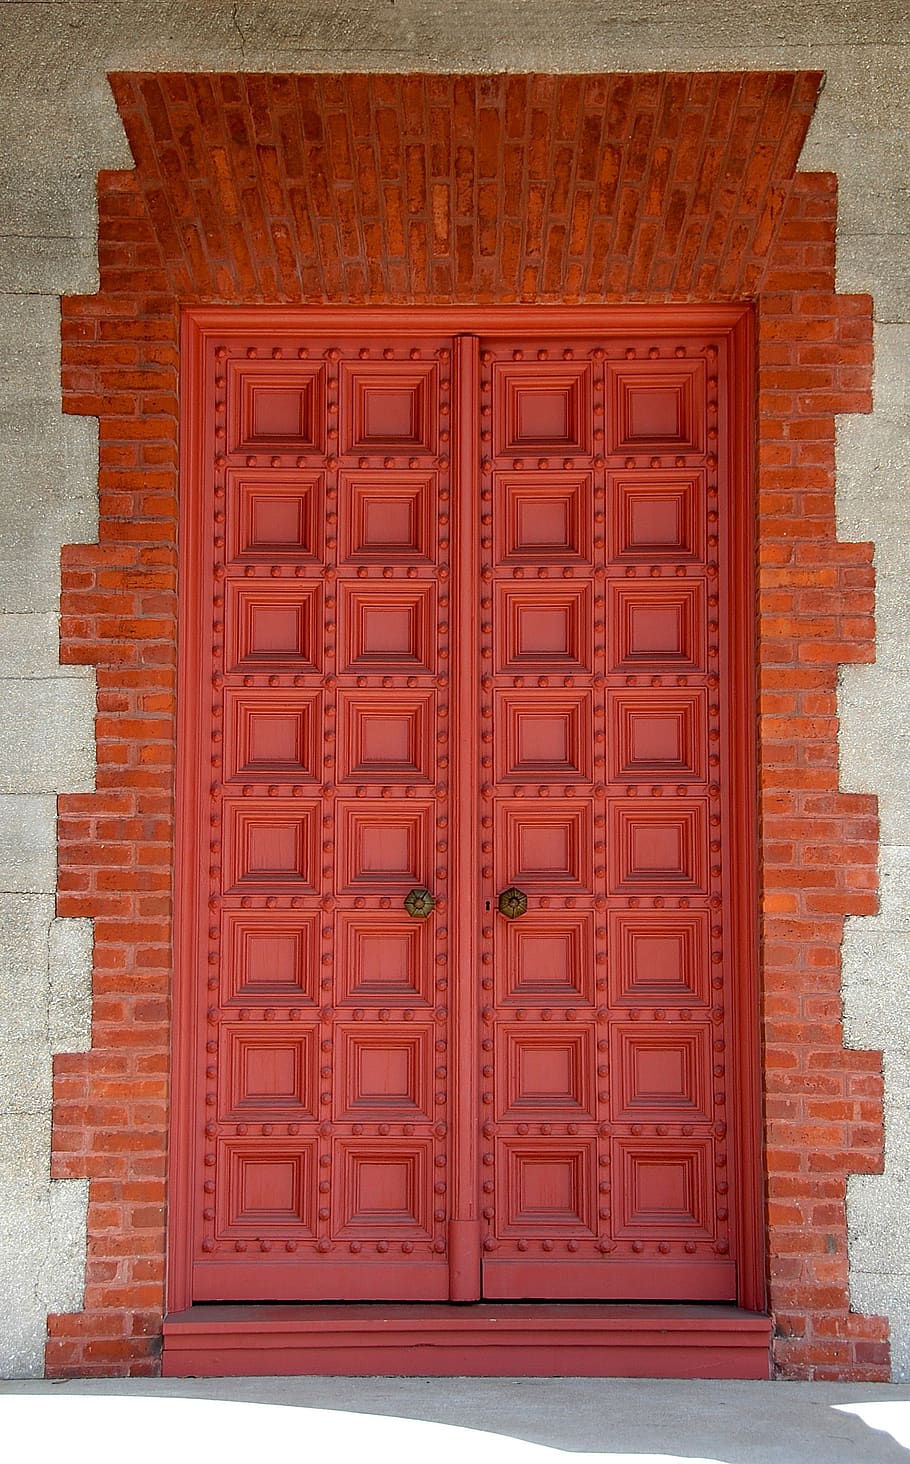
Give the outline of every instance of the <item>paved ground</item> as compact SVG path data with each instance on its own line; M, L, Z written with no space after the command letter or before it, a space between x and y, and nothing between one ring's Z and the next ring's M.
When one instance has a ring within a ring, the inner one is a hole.
M69 1464L183 1464L288 1464L315 1459L324 1464L545 1464L608 1464L877 1464L910 1464L910 1386L563 1379L270 1379L0 1383L0 1457L37 1464L64 1455Z

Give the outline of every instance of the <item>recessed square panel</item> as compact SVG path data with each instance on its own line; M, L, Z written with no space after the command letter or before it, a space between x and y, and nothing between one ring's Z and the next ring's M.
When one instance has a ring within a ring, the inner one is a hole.
M308 1237L313 1234L316 1162L313 1143L290 1138L267 1140L258 1135L250 1138L233 1138L219 1143L217 1174L216 1224L219 1235L257 1238L264 1236Z
M359 1023L352 1027L337 1027L333 1081L336 1119L366 1120L372 1122L391 1119L396 1122L429 1121L432 1116L433 1033L431 1028L382 1023Z
M435 922L432 916L424 921L412 919L400 909L352 914L344 912L338 915L335 970L337 1003L413 1006L428 1004L433 998L432 942L435 934Z
M611 1004L625 1006L709 1003L708 911L661 910L653 912L611 912L609 919L610 958L608 968Z
M587 802L562 800L553 806L547 802L519 800L502 806L499 811L499 837L497 854L500 864L498 880L500 887L514 884L523 890L550 893L590 892L592 850L591 809Z
M496 1153L497 1192L497 1233L502 1239L517 1234L546 1236L555 1233L569 1238L596 1234L595 1207L596 1180L595 1175L596 1143L593 1139L539 1138L523 1140L502 1139L498 1142Z
M496 589L494 632L494 653L500 671L517 673L538 671L583 672L590 669L592 650L591 586L584 584L522 584L497 584Z
M344 584L341 588L341 641L339 664L341 669L383 672L430 673L435 668L437 629L434 585L426 582L410 585L371 582L363 585Z
M323 453L325 444L324 368L321 363L303 363L230 361L228 365L228 432L229 450L267 450L292 453Z
M224 980L222 998L225 1002L238 1001L249 1005L282 1002L292 1005L316 1001L318 981L318 928L316 915L295 912L264 911L257 914L253 912L226 912L223 919Z
M225 1024L221 1029L223 1056L219 1065L220 1093L219 1116L223 1119L236 1118L247 1120L258 1115L268 1119L280 1113L294 1119L316 1117L317 1050L315 1028L293 1024L273 1022L255 1024Z
M673 1024L638 1021L611 1024L611 1096L612 1116L615 1121L681 1123L711 1120L711 1027L703 1023Z
M276 561L313 562L322 556L322 525L324 517L323 476L321 472L284 469L231 468L226 473L227 537L229 558L235 562Z
M435 558L435 525L437 521L436 474L428 472L377 470L341 473L339 483L340 554L343 563L415 564L432 562Z
M618 1139L613 1140L614 1238L666 1240L713 1237L715 1231L712 1140Z
M644 691L608 693L608 713L610 734L607 740L611 779L664 779L684 782L703 781L706 774L706 742L707 698L703 688L690 691Z
M646 452L666 450L697 453L704 451L706 426L705 363L701 360L653 361L643 360L607 364L609 452Z
M707 892L707 808L703 802L683 802L675 798L671 804L645 807L638 801L615 801L611 809L612 835L609 854L611 891L615 893Z
M553 693L539 690L533 692L500 692L496 694L496 713L494 723L497 780L520 782L537 780L580 781L589 779L592 743L590 698L588 694Z
M335 1238L358 1237L385 1241L391 1238L430 1239L432 1234L432 1145L430 1141L378 1138L361 1140L339 1140L335 1146L331 1174L334 1180L333 1214L336 1218L334 1232Z
M229 669L275 669L286 667L296 673L317 670L320 664L321 586L315 583L274 584L228 581L225 590L225 616L226 662Z
M250 800L239 803L225 800L224 808L223 891L241 894L289 892L294 894L315 893L317 886L317 839L319 824L319 806L296 799L276 798L263 803Z
M704 554L705 479L703 471L678 469L671 471L650 469L636 473L618 473L608 476L607 500L610 505L609 528L609 556L613 561L684 562L702 558Z
M428 886L433 884L432 836L435 808L434 804L385 800L370 803L338 804L336 810L338 837L338 892L387 894L392 891L406 893L410 888Z
M346 452L379 453L435 454L437 449L438 369L435 362L394 362L356 363L344 362L341 368L342 422L342 450Z
M562 471L557 473L537 472L506 472L495 474L493 487L495 556L501 564L577 564L589 561L591 552L591 474Z
M252 691L227 688L225 692L224 749L224 777L265 778L311 781L321 777L322 726L320 694L290 690L275 691L263 688Z
M704 587L699 581L640 585L613 581L610 587L611 598L609 622L610 632L609 642L611 665L614 670L632 670L642 667L680 671L703 670L705 659Z
M594 1085L594 1029L582 1024L568 1028L564 1024L524 1023L513 1027L500 1024L497 1029L496 1080L497 1117L501 1120L529 1119L533 1121L593 1119L596 1115Z
M493 368L494 396L494 441L496 455L520 453L524 451L587 454L591 451L591 369L589 363L529 362L496 363Z
M339 778L344 781L425 782L435 780L436 756L435 693L399 690L377 692L343 692L339 694L337 743L339 752Z
M496 922L496 972L499 1001L513 1003L572 1003L593 1001L594 933L592 912L530 911L518 921L500 920Z

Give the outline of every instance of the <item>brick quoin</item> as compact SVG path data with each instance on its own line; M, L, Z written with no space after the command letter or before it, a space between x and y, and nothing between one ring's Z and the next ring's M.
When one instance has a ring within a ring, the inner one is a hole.
M99 175L100 293L62 301L63 383L65 410L99 418L100 542L66 547L62 557L62 661L98 667L97 792L59 798L59 914L95 920L92 1050L56 1057L52 1173L91 1180L84 1311L49 1318L49 1375L146 1375L158 1371L164 1288L175 746L178 307L202 303L755 302L758 326L757 455L761 931L769 1290L775 1325L772 1364L781 1377L876 1380L890 1375L886 1320L850 1312L845 1214L846 1175L882 1170L881 1054L843 1048L839 959L845 916L876 911L876 799L838 790L837 667L873 658L873 548L835 541L834 414L869 410L872 350L870 298L834 293L835 176L794 172L821 82L817 72L564 77L117 75L111 79L137 167Z

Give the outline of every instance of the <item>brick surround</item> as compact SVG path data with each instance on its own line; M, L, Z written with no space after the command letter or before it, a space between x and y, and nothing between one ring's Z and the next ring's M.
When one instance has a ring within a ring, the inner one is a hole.
M755 302L758 327L757 425L763 1034L769 1287L775 1325L774 1366L781 1376L877 1381L890 1375L886 1321L850 1312L844 1199L847 1174L882 1169L881 1055L843 1048L839 966L844 917L876 910L876 800L838 790L837 666L874 658L872 546L835 541L834 414L870 410L871 300L834 293L836 178L794 171L822 78L816 73L719 74L563 77L117 75L112 81L137 168L99 176L100 293L62 302L64 410L100 418L100 542L64 549L61 660L98 667L97 792L60 796L59 913L95 919L93 1048L55 1059L54 1176L91 1179L85 1311L50 1317L47 1367L52 1376L157 1372L164 1290L175 709L178 307L184 303Z

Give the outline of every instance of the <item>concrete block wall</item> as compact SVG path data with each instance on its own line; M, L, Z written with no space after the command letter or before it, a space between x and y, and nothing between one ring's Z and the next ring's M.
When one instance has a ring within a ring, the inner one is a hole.
M49 1172L52 1051L81 1049L90 1040L88 970L91 951L90 921L59 921L54 917L56 792L60 788L91 789L94 779L94 677L84 669L58 665L57 614L60 545L74 535L91 535L97 518L93 480L98 452L90 423L61 420L59 402L59 307L52 293L13 293L0 297L0 545L0 713L4 754L0 766L0 1005L5 1015L0 1033L0 1292L4 1297L0 1328L0 1368L16 1375L41 1375L47 1308L79 1303L85 1242L86 1183L52 1184Z
M910 1257L907 1252L910 1209L910 782L910 666L908 544L908 500L910 496L910 334L905 324L879 319L876 329L876 410L873 419L842 420L839 447L841 533L876 538L878 616L876 665L841 674L841 776L851 787L878 792L881 818L880 913L871 919L849 922L844 949L845 1023L848 1043L883 1048L886 1104L886 1168L882 1178L854 1176L850 1181L848 1211L852 1291L855 1307L889 1312L892 1324L892 1360L895 1377L910 1378Z
M96 286L94 179L99 168L129 167L130 160L105 76L111 70L524 71L821 68L828 77L800 166L837 171L840 180L839 289L873 294L876 323L875 411L870 418L843 418L839 441L839 529L842 537L877 541L879 653L877 663L842 675L842 786L879 794L882 825L882 904L879 916L851 922L845 943L844 990L848 1041L886 1051L886 1173L850 1181L851 1282L856 1308L891 1316L895 1377L910 1378L910 1272L906 1194L910 1153L910 707L910 644L904 613L910 586L910 275L907 269L910 209L905 150L910 120L910 11L905 0L806 1L797 11L781 0L655 5L652 0L457 0L443 8L428 0L258 0L197 6L186 0L37 0L0 7L0 587L0 715L5 756L0 767L0 991L5 1020L0 1048L0 1375L33 1376L42 1371L45 1314L79 1307L85 1249L85 1185L49 1179L50 1054L88 1044L90 925L53 918L55 793L92 788L92 675L56 662L59 544L93 538L97 465L92 423L60 414L58 296Z

